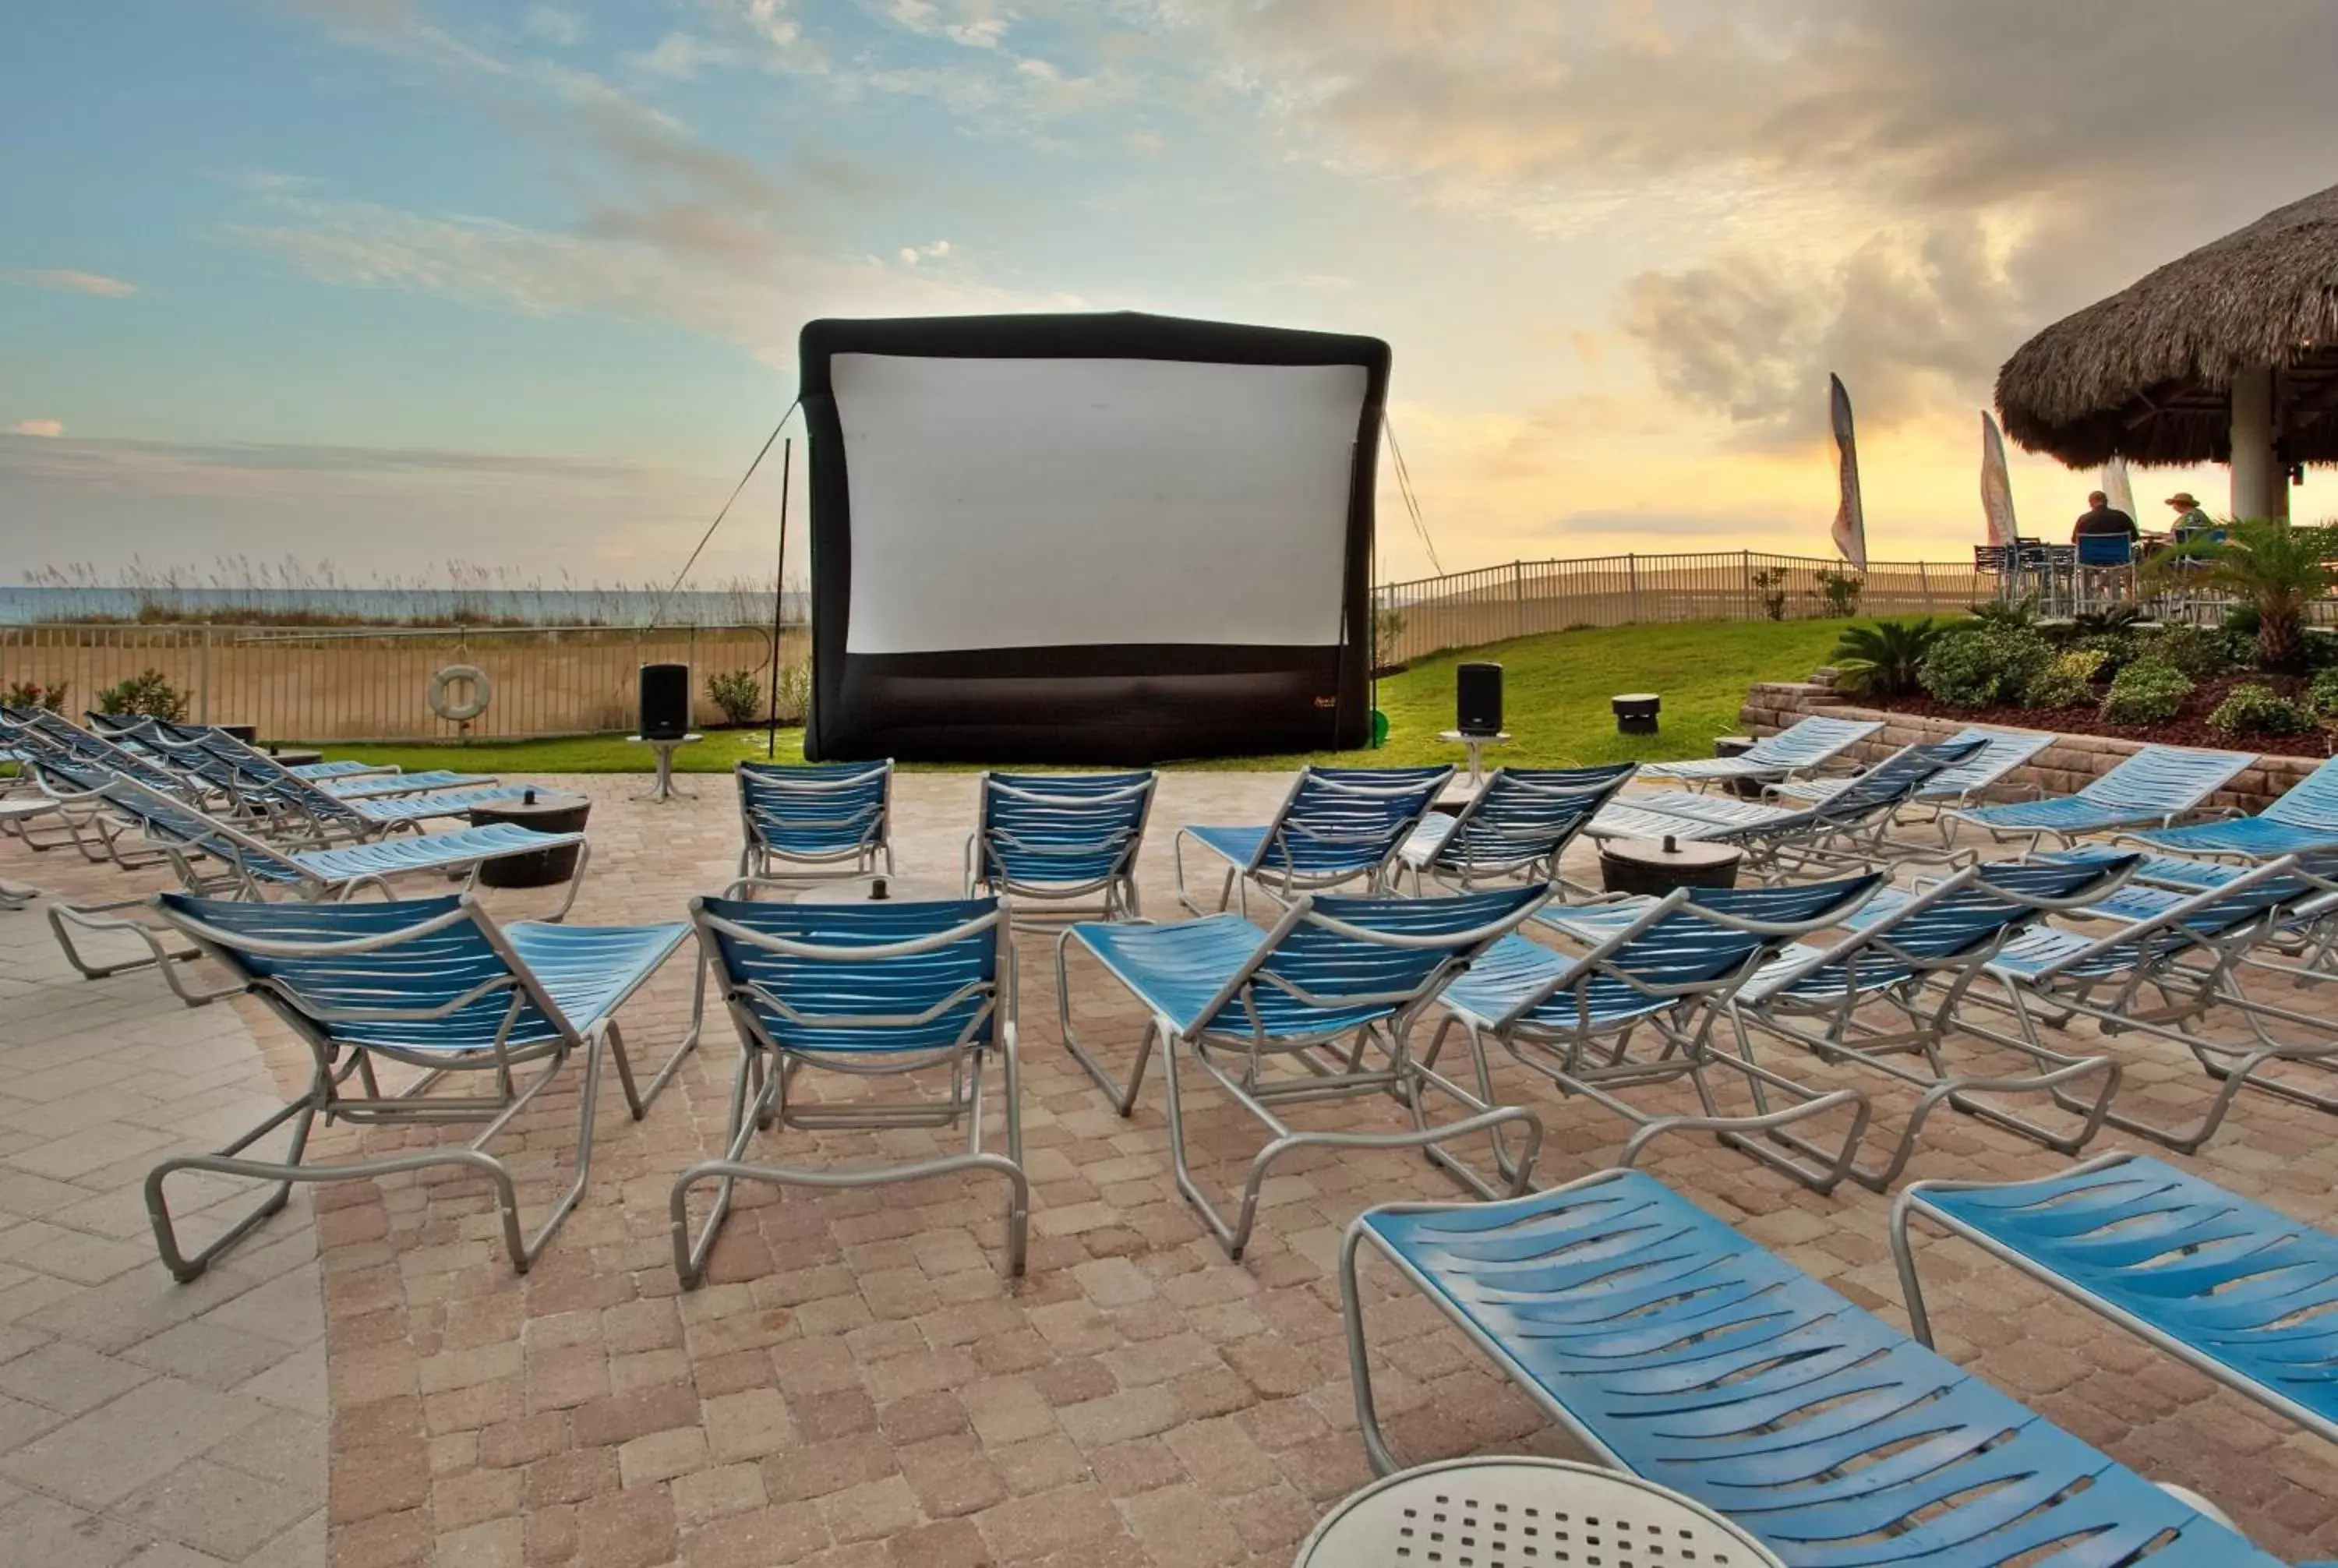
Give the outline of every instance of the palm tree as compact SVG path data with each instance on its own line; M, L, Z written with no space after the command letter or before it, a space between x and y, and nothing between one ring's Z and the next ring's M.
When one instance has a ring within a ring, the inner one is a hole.
M1852 626L1844 630L1831 659L1838 672L1838 687L1850 692L1882 697L1898 696L1915 690L1922 662L1943 632L1928 617L1913 624L1880 620L1871 626Z
M2294 525L2278 519L2235 519L2223 524L2215 533L2155 557L2143 573L2146 585L2159 589L2176 582L2227 592L2253 606L2258 614L2258 658L2262 668L2275 671L2301 670L2305 662L2304 619L2307 605L2325 593L2338 578L2328 564L2338 552L2338 527Z

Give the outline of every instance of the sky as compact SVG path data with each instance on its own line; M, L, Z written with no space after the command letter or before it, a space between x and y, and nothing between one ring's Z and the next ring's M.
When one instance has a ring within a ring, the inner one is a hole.
M1824 432L1826 375L1841 373L1858 409L1871 557L1954 560L1979 535L1979 416L2002 358L2038 328L2336 177L2338 5L2310 0L110 0L10 6L0 58L0 580L71 564L233 574L290 558L347 580L437 581L453 562L536 584L663 582L677 571L794 395L796 330L816 316L1124 309L1374 334L1393 346L1390 416L1429 534L1415 535L1382 454L1380 579L1528 558L1754 548L1823 554L1835 484ZM766 574L781 495L776 451L707 548L694 582ZM2013 485L2026 532L2063 534L2094 478L2017 453ZM2179 485L2222 506L2220 471L2138 475L2146 526ZM2338 483L2319 476L2298 495L2298 515L2338 513Z

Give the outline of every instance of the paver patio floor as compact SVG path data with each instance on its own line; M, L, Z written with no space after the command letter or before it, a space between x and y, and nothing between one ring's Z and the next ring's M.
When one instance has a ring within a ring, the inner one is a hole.
M152 1254L135 1188L159 1150L256 1118L268 1076L298 1083L308 1057L287 1030L249 1001L188 1011L149 973L93 984L69 977L34 911L0 917L0 1542L29 1530L47 1563L318 1562L355 1568L415 1563L656 1565L1062 1563L1065 1568L1283 1563L1327 1504L1368 1479L1351 1411L1331 1258L1345 1222L1370 1201L1458 1194L1414 1152L1305 1151L1277 1166L1248 1256L1230 1263L1174 1189L1158 1078L1123 1121L1060 1047L1050 938L1022 938L1020 1031L1033 1216L1028 1276L1002 1278L1003 1187L980 1176L855 1192L744 1188L703 1289L681 1292L672 1269L666 1198L675 1172L719 1148L736 1042L724 1017L643 1122L604 1093L588 1196L528 1276L508 1269L483 1183L447 1171L329 1186L295 1203L196 1286L174 1287ZM2338 1453L1962 1247L1930 1247L1925 1269L1944 1352L2148 1475L2205 1492L2268 1549L2292 1558L2338 1553ZM1822 1199L1705 1139L1658 1142L1643 1164L1809 1272L1904 1327L1879 1196L1853 1190ZM1383 1411L1400 1451L1419 1460L1478 1451L1569 1451L1434 1312L1368 1271ZM634 779L565 780L594 796L593 867L574 920L669 920L734 874L739 828L727 779L690 779L700 799L657 808L628 800ZM2332 1223L2338 1157L2330 1118L2254 1093L2190 1168L2294 1213ZM1170 916L1170 830L1181 821L1262 821L1287 783L1282 775L1166 774L1143 876L1149 914ZM971 775L909 774L897 782L901 874L955 879L973 803ZM1964 1117L1935 1122L1911 1175L2039 1175L2065 1160ZM1503 1086L1545 1112L1544 1182L1596 1170L1622 1143L1612 1117L1529 1086L1521 1072ZM524 1214L538 1212L574 1147L574 1083L552 1091L516 1129ZM942 1152L955 1134L891 1132L762 1136L751 1156L812 1166ZM2127 1039L2125 1103L2175 1112L2205 1103L2208 1081L2170 1049ZM1193 1127L1210 1190L1230 1192L1261 1139L1246 1116L1195 1088ZM621 1016L637 1062L656 1062L683 1032L692 970L678 959ZM1076 971L1076 1023L1118 1063L1129 1060L1143 1018L1094 967ZM121 894L135 878L0 844L0 875L77 898ZM1380 1099L1297 1111L1306 1128L1394 1131L1405 1113ZM1893 1126L1912 1099L1862 1073ZM388 1148L399 1133L329 1137L326 1152ZM493 894L499 913L524 916L542 893Z

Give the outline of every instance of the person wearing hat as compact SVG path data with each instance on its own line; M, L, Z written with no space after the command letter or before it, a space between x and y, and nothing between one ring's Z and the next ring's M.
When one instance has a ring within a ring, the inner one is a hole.
M2189 491L2180 491L2166 498L2166 504L2178 514L2173 531L2174 542L2180 546L2208 536L2214 533L2214 524L2194 495Z

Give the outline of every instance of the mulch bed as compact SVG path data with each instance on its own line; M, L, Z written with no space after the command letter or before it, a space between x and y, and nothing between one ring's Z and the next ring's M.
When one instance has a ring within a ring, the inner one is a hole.
M2250 673L2215 677L2200 681L2176 719L2143 727L2103 722L2094 706L2058 710L2003 706L1978 709L1951 706L1922 694L1890 699L1855 699L1859 706L1973 723L2120 738L2134 741L2321 759L2338 751L2338 738L2328 729L2287 735L2229 736L2210 727L2205 720L2235 685L2252 681L2271 686L2284 696L2303 700L2307 678Z

